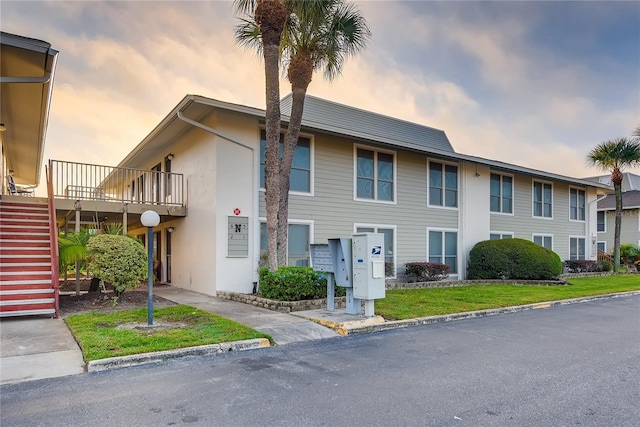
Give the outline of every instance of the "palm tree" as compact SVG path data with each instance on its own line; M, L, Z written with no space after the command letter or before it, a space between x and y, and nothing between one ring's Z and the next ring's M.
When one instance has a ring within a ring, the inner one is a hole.
M79 275L81 266L85 263L87 256L87 244L91 236L87 231L82 229L77 232L69 232L59 235L58 240L59 270L64 271L65 283L67 283L67 267L71 265L75 265L76 271L76 296L80 296L80 288Z
M636 135L635 140L630 140L626 138L620 138L600 143L589 152L587 156L587 163L606 171L611 171L611 178L614 188L616 201L615 218L614 245L614 272L618 273L620 269L620 244L621 226L623 205L622 198L622 184L623 176L622 171L624 167L640 165L640 135ZM638 134L640 129L636 129L635 133Z
M287 263L288 229L288 198L290 186L290 173L294 154L300 131L306 93L314 72L323 68L325 79L331 80L340 75L345 59L356 54L365 48L370 33L365 20L355 5L347 3L343 0L291 0L289 3L292 13L285 29L282 42L282 53L284 62L288 63L287 77L291 84L292 94L292 105L287 132L285 136L283 153L280 165L280 197L278 221L278 258L280 266Z
M269 268L273 270L277 270L277 232L279 197L279 155L280 123L281 119L280 110L279 77L280 46L283 30L288 17L288 12L284 0L235 0L235 9L247 17L241 19L241 23L236 29L236 39L238 43L251 47L255 47L263 54L265 69L266 103L266 121L265 126L267 143L265 157L265 180L267 220L268 247L267 251Z

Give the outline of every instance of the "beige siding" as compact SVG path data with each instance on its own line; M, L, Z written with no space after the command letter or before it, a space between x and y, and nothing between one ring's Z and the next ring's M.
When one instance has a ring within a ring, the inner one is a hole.
M569 216L569 189L578 187L571 187L567 184L559 182L544 181L552 184L552 219L533 217L533 186L534 178L517 174L514 178L514 215L491 213L491 231L512 232L516 238L531 240L534 234L553 235L553 250L564 260L569 258L569 237L584 237L587 245L585 256L589 257L590 238L588 234L589 209L586 209L586 221L570 221Z
M621 231L621 244L629 243L639 245L640 243L640 209L625 209L622 216ZM606 221L606 228L604 233L598 233L598 242L606 242L606 249L608 253L612 253L614 242L615 218L615 211L606 211L605 217Z
M329 238L349 236L354 232L354 224L378 224L396 227L396 253L398 265L413 261L425 261L426 254L427 227L454 229L458 229L458 209L427 208L427 159L424 155L400 151L396 151L396 203L373 202L354 200L354 143L347 139L318 134L313 139L315 176L314 195L310 196L294 194L290 195L289 220L314 220L315 243L323 243ZM260 195L260 216L266 216L263 190ZM365 148L375 150L373 146L361 145Z

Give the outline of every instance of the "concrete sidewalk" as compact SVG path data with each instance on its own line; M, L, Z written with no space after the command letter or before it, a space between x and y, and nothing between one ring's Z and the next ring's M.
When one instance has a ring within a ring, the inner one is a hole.
M223 299L183 289L172 287L159 287L154 289L154 295L182 304L190 305L202 310L239 322L261 332L271 335L276 344L281 345L298 342L335 337L340 336L337 332L305 318L293 316L289 314L276 312L266 309L238 302Z
M84 372L84 361L80 350L75 340L63 320L39 317L39 318L3 319L0 322L0 384L4 384L78 374Z

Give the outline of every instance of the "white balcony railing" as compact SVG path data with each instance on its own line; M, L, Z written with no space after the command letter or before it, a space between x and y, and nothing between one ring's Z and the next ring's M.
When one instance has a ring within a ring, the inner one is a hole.
M184 206L183 174L151 170L146 170L50 160L49 165L53 188L54 197L75 200L111 201L138 204L147 204L173 206Z

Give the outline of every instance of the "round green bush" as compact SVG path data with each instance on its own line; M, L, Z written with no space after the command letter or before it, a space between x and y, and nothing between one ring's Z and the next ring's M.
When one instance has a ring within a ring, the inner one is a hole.
M128 289L136 288L142 281L148 277L147 256L144 246L138 240L125 236L117 235L101 234L91 238L87 244L88 260L88 267L93 272L94 276L113 285L117 296Z
M477 243L471 251L468 268L468 279L507 279L530 280L554 280L562 273L562 262L556 253L533 242L522 239L503 239L499 240L488 240Z

